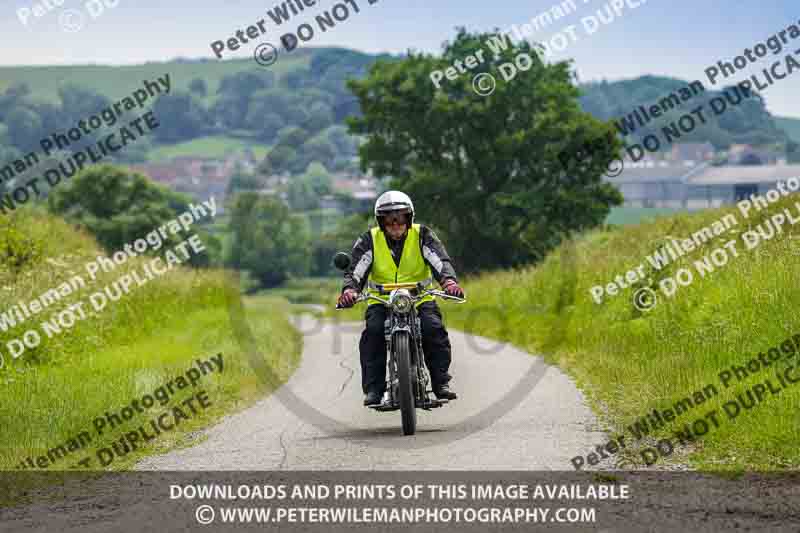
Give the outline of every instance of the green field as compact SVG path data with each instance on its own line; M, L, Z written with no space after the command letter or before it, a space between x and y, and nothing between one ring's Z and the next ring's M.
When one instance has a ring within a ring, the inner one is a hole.
M68 84L75 84L93 89L113 100L128 96L135 90L142 87L144 80L153 80L168 73L171 79L172 89L188 90L189 85L194 78L206 79L208 90L207 104L213 101L219 84L223 77L243 71L259 68L254 60L215 60L189 61L149 62L145 64L126 66L74 65L68 66L30 66L0 67L0 92L15 83L27 83L31 89L34 97L52 103L58 102L58 88ZM298 68L306 68L309 62L310 52L306 50L297 50L290 54L285 54L269 69L278 77Z
M329 305L335 301L335 294L339 292L341 288L342 282L341 278L306 278L291 280L280 287L265 290L262 294L274 297L279 297L284 298L290 302L298 304L320 304Z
M288 378L298 363L302 339L288 324L289 307L285 299L264 297L246 299L247 319L259 348L277 375L276 383L262 383L251 367L248 356L235 337L228 308L239 299L239 291L221 271L176 269L138 288L56 336L44 338L41 345L12 360L5 344L72 303L83 301L88 309L88 296L141 264L140 257L101 276L84 289L58 301L54 307L8 331L0 332L0 348L6 360L0 371L0 469L15 469L25 458L53 457L43 469L65 471L90 456L89 470L130 468L139 458L193 442L193 433L232 411L249 405ZM28 301L72 275L83 273L83 265L101 252L91 237L77 232L59 219L22 209L0 220L0 242L2 249L0 284L4 291L2 313L15 301ZM100 464L95 453L202 390L212 404L168 431L107 465ZM93 421L107 412L120 413L122 409L188 371L198 358L205 360L222 353L224 370L204 377L197 386L175 391L168 401L100 433L94 430ZM56 449L87 430L91 443L65 455Z
M178 157L192 157L222 159L234 153L240 153L247 149L251 149L258 161L263 160L269 150L269 146L226 136L208 136L181 143L170 145L161 145L151 150L148 154L148 159L152 162L167 160Z
M647 208L625 207L614 207L611 211L606 219L605 224L612 225L632 225L660 217L675 214L681 212L685 212L685 210L673 208Z

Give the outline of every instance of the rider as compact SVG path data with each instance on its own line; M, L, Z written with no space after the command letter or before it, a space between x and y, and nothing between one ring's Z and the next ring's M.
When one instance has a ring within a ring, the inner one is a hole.
M433 276L448 295L463 297L464 293L457 281L455 272L445 248L432 230L421 224L414 224L414 208L411 199L404 193L397 191L387 191L376 200L374 213L378 226L362 234L353 245L351 265L345 273L343 291L339 298L339 306L351 307L367 282L372 286L376 284L422 282L430 285ZM450 375L448 371L451 361L451 346L437 302L430 296L422 299L417 308L421 323L423 350L426 364L430 372L433 390L437 398L455 399L457 395L449 389ZM359 347L362 373L362 388L366 396L363 405L376 405L380 403L385 388L386 354L384 327L387 311L384 306L376 302L369 305L365 313L366 327L362 334Z

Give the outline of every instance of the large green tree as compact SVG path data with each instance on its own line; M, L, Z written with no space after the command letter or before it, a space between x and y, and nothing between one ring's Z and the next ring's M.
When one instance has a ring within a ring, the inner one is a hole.
M350 251L356 238L376 223L371 213L358 213L339 219L334 229L323 233L313 240L312 253L311 276L338 276L342 274L334 267L332 259L337 252Z
M538 259L570 233L597 226L604 220L611 206L621 203L621 195L601 178L609 162L616 156L622 144L614 137L588 157L577 158L565 167L558 155L576 153L589 143L606 137L611 128L581 110L578 103L578 93L569 62L543 63L528 43L508 47L493 57L485 44L494 36L487 34L470 34L462 28L452 42L445 43L441 57L412 52L402 61L377 61L366 78L347 83L359 100L363 116L349 119L350 132L366 136L366 141L359 149L363 169L394 177L392 186L411 194L422 220L441 228L447 248L467 270L521 265ZM443 79L440 90L431 82L431 73L463 60L483 47L485 62L454 81ZM490 96L479 96L473 89L473 77L480 73L492 74L498 83ZM500 68L508 72L516 57L518 70L515 78L505 82Z
M226 263L235 268L248 271L264 287L278 286L292 277L301 277L307 275L311 258L309 229L304 217L291 213L286 205L277 198L269 196L260 196L256 193L246 192L236 196L231 213L230 227L232 231L230 247Z
M67 220L90 231L109 253L122 249L124 245L144 236L188 209L190 198L158 184L142 174L110 165L92 166L81 172L66 183L59 184L49 192L48 205L50 211L62 216ZM209 250L218 250L219 244L216 239L195 227L193 231L198 233ZM215 253L192 255L191 264L197 266L207 266ZM176 244L190 235L182 233L169 238L168 244Z

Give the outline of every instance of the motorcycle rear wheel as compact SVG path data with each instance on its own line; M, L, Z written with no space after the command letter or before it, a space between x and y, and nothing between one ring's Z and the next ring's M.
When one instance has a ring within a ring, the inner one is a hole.
M416 430L416 410L414 392L415 388L414 386L416 374L415 370L411 364L410 340L407 332L398 332L394 340L395 354L397 363L399 387L399 399L402 422L403 435L414 435Z

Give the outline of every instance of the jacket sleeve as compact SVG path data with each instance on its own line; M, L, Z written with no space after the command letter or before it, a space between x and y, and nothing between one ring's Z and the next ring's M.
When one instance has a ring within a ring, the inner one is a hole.
M433 231L425 226L421 226L421 232L420 245L423 256L426 262L431 268L433 275L437 282L441 285L448 279L452 279L457 282L457 277L451 260L444 246Z
M374 256L371 232L367 231L360 236L354 243L351 253L352 261L350 267L345 271L342 292L349 287L359 292L363 290L372 267Z

